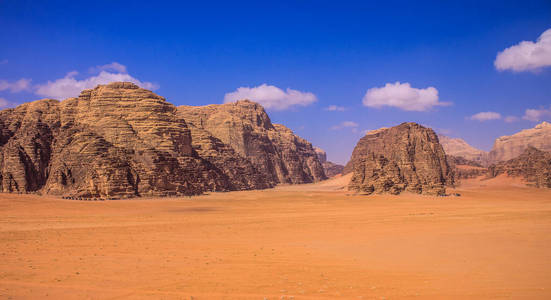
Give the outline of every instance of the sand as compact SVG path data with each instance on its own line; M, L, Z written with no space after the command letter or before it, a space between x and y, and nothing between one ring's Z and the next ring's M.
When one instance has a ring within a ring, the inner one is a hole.
M514 185L499 179L492 182L464 182L464 186L456 190L462 197L434 197L406 194L398 196L357 196L339 188L339 177L317 185L285 186L263 191L220 193L188 198L139 199L98 202L73 201L41 196L0 194L0 299L370 299L551 299L551 191Z

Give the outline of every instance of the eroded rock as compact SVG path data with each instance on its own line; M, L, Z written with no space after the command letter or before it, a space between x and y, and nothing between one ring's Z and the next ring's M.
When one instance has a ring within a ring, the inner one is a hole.
M498 163L489 167L488 176L491 177L495 177L501 174L506 174L513 177L522 177L527 183L536 187L545 188L551 188L551 152L543 151L530 146L519 156L510 160Z
M271 187L272 183L260 175L249 162L235 155L231 148L197 129L192 132L198 141L192 144L192 133L184 120L177 112L177 108L162 97L128 82L117 82L82 91L79 97L61 101L47 99L28 103L0 112L0 185L3 192L35 192L62 195L67 197L100 198L199 194L205 191L221 191Z
M424 127L415 123L403 123L395 127L381 129L369 132L357 143L347 168L354 170L348 189L368 194L375 193L385 193L398 194L404 191L433 195L445 195L445 185L453 185L453 172L447 162L444 151L438 140L437 136L432 129Z
M527 148L531 146L543 151L551 151L551 124L547 122L542 122L533 128L524 130L510 136L503 136L497 139L496 140L492 149L489 154L490 163L497 163L501 161L506 161L517 157L523 153Z
M237 102L218 105L212 105L196 107L192 106L179 106L178 110L182 118L197 128L207 131L225 144L231 146L236 153L250 161L259 172L271 185L280 183L289 184L308 183L326 179L323 168L311 144L307 141L297 136L289 129L283 125L273 124L261 105L247 100L242 100Z

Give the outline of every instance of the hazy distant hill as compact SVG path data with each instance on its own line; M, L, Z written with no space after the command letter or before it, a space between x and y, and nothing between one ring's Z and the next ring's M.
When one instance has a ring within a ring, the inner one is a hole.
M529 146L531 146L543 151L551 151L551 124L547 122L542 122L533 128L524 130L510 136L503 136L497 139L496 140L492 149L489 154L490 163L494 163L509 160L517 157L523 153Z
M476 162L485 167L488 163L488 153L484 151L478 149L470 145L461 138L451 138L444 135L438 135L440 143L443 147L446 154L467 159L468 160Z

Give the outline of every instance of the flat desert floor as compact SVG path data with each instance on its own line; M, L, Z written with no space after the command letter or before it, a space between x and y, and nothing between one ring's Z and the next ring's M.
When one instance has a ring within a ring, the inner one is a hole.
M405 194L398 196L379 195L369 196L352 195L338 188L343 178L318 184L288 186L262 191L219 193L189 198L167 198L88 202L26 195L0 194L0 299L368 299L398 299L407 298L430 299L551 299L551 190L528 188L505 181L471 181L456 189L462 197L434 197Z

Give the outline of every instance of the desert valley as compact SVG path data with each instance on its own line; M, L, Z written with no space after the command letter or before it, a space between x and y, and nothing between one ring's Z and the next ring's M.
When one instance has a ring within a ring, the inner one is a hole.
M0 112L1 154L0 241L0 297L8 299L32 298L231 299L301 299L474 298L549 298L551 290L551 188L551 125L545 122L511 136L499 138L490 154L474 148L462 140L439 136L431 129L411 122L371 131L359 140L346 167L326 161L326 153L279 124L273 124L261 105L247 100L227 104L198 107L172 105L163 98L134 84L121 82L102 85L65 100L39 100Z
M187 300L414 299L551 299L551 0L466 1L356 1L129 1L1 0L0 5L0 265L0 300L41 299L183 299Z

